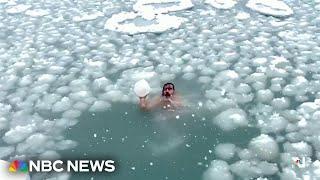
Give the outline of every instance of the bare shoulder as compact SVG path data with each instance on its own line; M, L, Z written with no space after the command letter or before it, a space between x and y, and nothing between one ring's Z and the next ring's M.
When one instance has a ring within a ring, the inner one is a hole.
M180 100L182 99L182 97L180 93L176 92L174 96L175 99Z

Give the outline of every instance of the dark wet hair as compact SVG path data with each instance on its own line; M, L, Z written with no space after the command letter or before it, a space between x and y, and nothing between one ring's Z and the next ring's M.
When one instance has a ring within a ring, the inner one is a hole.
M165 87L168 85L172 85L173 90L175 90L174 84L170 82L169 83L165 83L163 86L162 91L162 96L165 96L164 91L165 91Z

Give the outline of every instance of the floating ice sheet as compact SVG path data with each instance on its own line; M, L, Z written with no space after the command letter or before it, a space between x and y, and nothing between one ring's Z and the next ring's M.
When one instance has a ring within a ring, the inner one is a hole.
M112 17L106 21L105 28L110 30L117 31L125 33L134 34L138 33L151 32L156 32L158 33L166 31L171 29L175 29L179 28L182 23L187 19L184 18L162 14L157 15L152 21L150 24L150 22L143 25L137 25L134 21L139 17L143 17L139 14L134 12L123 12L116 14L112 15ZM129 20L133 21L133 22L126 23L123 21L127 21Z
M133 8L134 10L143 14L151 13L154 14L162 14L176 11L188 9L194 6L191 0L138 0L133 6Z
M234 7L237 3L237 0L206 0L205 3L210 5L216 8L221 9L230 9Z
M275 16L288 16L293 14L293 10L285 3L283 1L277 0L266 0L268 1L262 0L249 0L246 6L253 10L257 11L264 14Z
M38 17L45 16L49 14L49 11L48 10L38 9L31 9L33 10L28 10L24 13L27 15L33 17Z
M99 12L95 12L91 14L82 14L81 16L77 16L73 17L73 21L77 22L86 21L94 20L98 18L99 17L105 16L104 15L103 13L98 11Z

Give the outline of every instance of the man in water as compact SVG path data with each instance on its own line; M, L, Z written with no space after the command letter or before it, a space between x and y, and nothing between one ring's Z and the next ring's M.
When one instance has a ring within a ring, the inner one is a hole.
M175 111L173 110L181 106L181 100L179 95L175 92L175 88L173 83L167 83L163 85L162 92L160 97L157 97L150 101L147 101L146 96L144 97L140 97L140 101L139 104L142 110L147 110L153 109L157 107L162 107L163 109L167 109L171 111Z

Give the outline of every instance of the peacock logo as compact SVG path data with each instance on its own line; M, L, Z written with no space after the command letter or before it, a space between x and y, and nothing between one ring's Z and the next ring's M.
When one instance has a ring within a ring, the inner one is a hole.
M27 173L28 171L28 164L26 162L18 160L15 160L11 162L9 168L9 172L20 172Z

